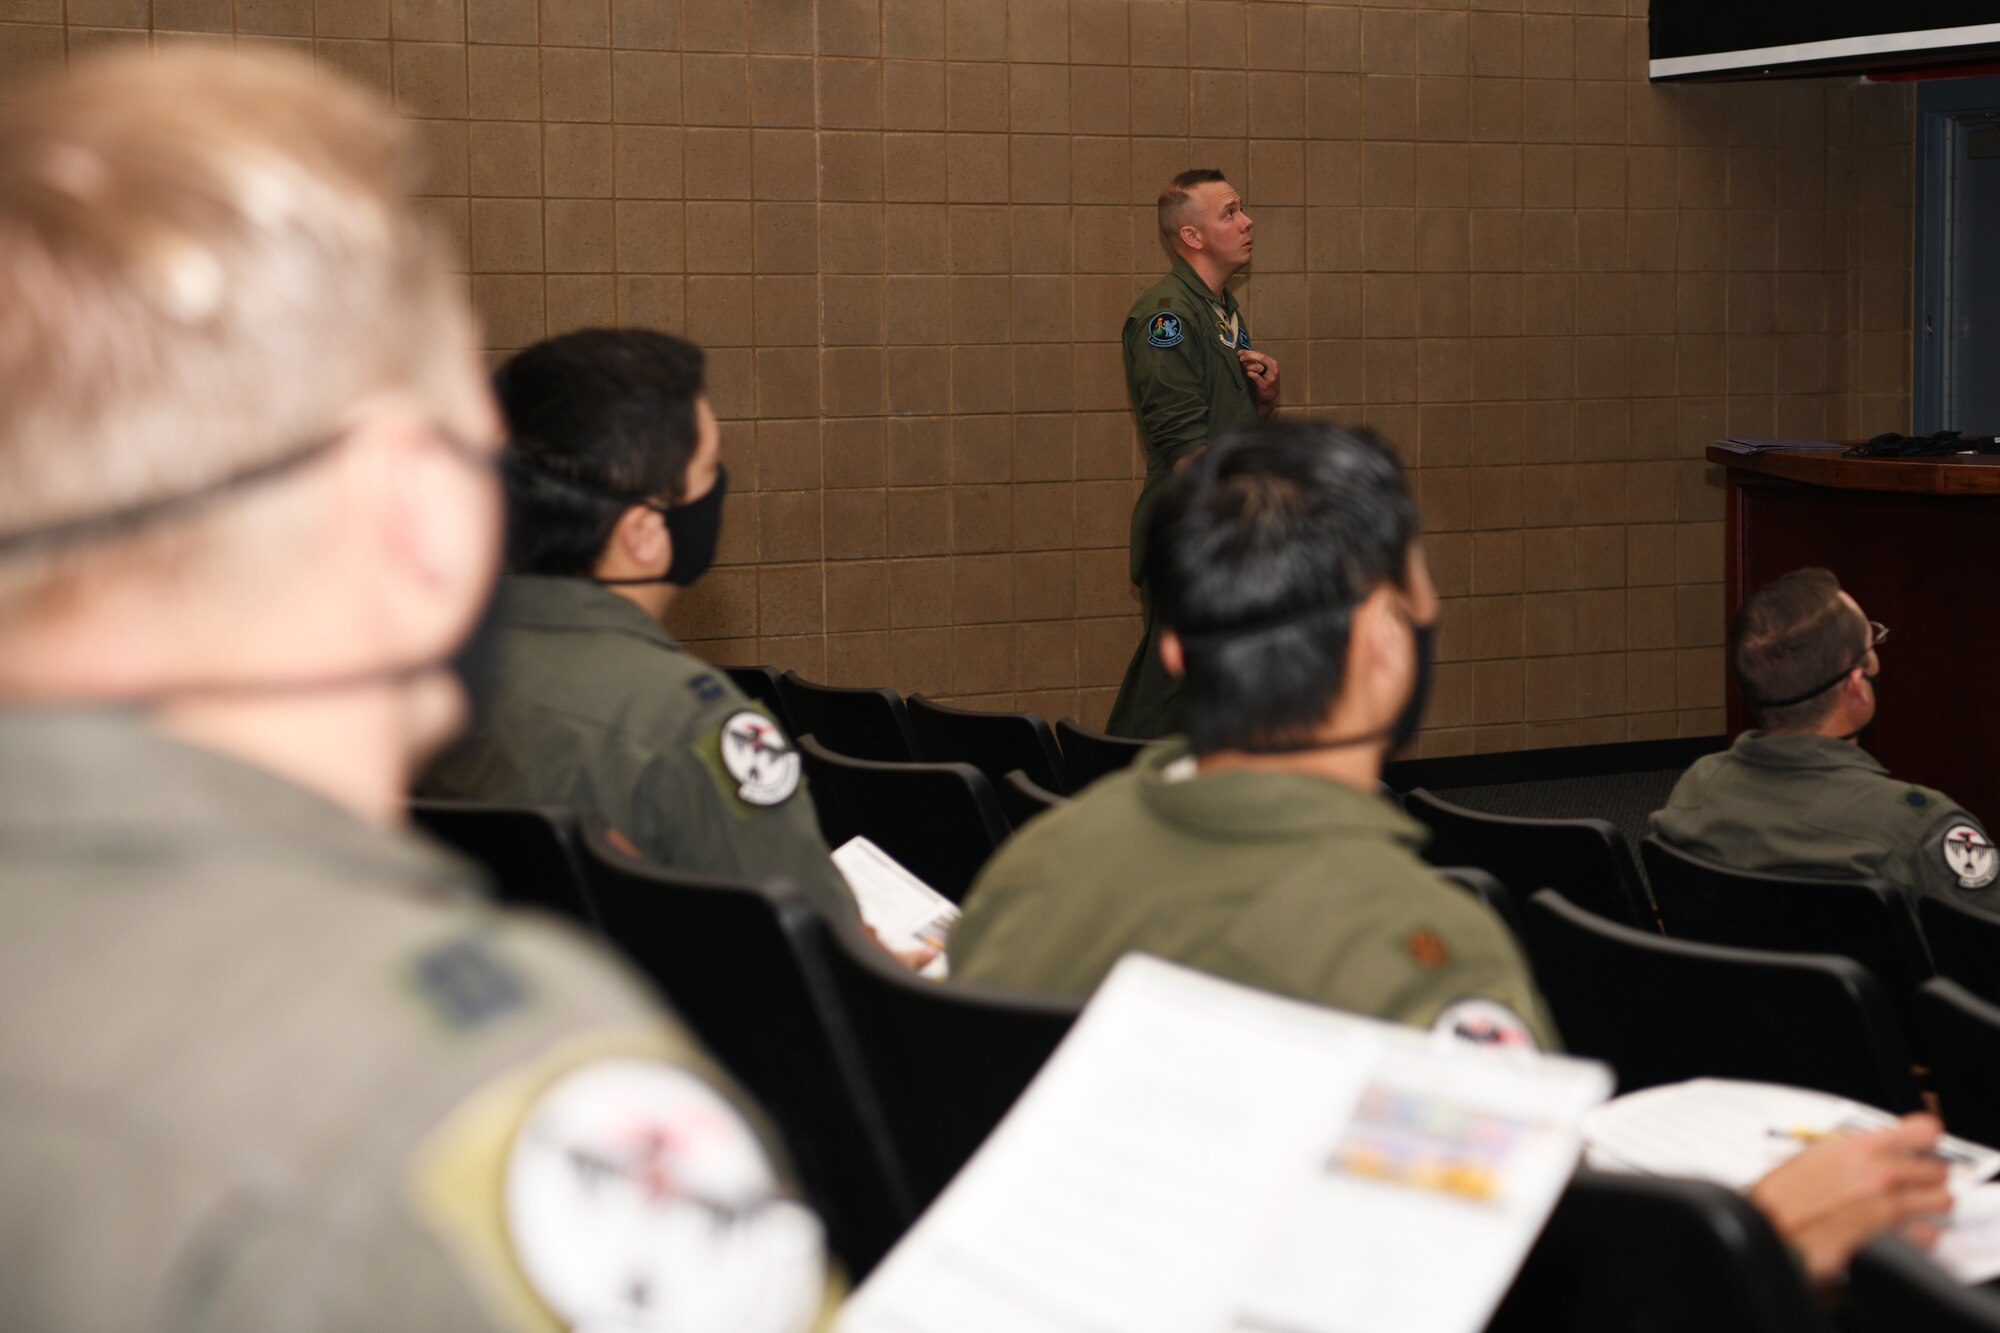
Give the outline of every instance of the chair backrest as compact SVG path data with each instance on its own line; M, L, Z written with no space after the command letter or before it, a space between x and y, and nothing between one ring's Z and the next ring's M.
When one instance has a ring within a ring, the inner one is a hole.
M1914 1019L1918 1042L1930 1062L1931 1076L1944 1120L1954 1134L1983 1143L2000 1143L2000 1008L1954 981L1941 978L1924 983L1917 992Z
M886 688L853 688L829 686L806 680L790 669L780 677L783 695L794 723L792 736L813 735L826 748L839 754L882 762L912 762L922 757L902 696Z
M788 1146L807 1193L823 1214L836 1246L849 1264L863 1270L874 1263L915 1216L899 1158L824 956L818 915L787 881L738 881L686 874L634 860L590 830L582 841L583 861L604 916L608 938L658 987L710 1052L771 1117Z
M931 762L954 761L972 764L996 784L1010 771L1021 770L1041 786L1062 795L1068 790L1061 757L1053 731L1042 715L1030 712L991 712L956 708L936 703L922 694L912 694L906 701L909 718L924 758Z
M601 927L577 853L578 821L573 811L553 805L488 803L471 801L419 799L410 801L410 817L419 828L487 870L498 900L510 906L545 910L594 931Z
M1938 973L1991 1003L2000 1004L2000 915L1962 903L1928 895L1919 899L1917 906L1921 930Z
M1642 928L1652 928L1654 912L1639 881L1624 833L1608 821L1592 818L1564 819L1519 818L1475 811L1449 803L1420 787L1405 794L1404 810L1432 831L1425 857L1434 866L1478 866L1494 875L1519 899L1543 888L1552 889L1599 917Z
M1068 802L1068 797L1045 788L1035 782L1019 769L1007 773L995 787L995 793L1007 818L1014 829L1018 830L1035 817Z
M1518 940L1524 939L1524 929L1517 900L1505 885L1484 869L1461 866L1438 866L1433 869L1439 877L1470 894L1495 914Z
M1966 1286L1896 1236L1884 1236L1861 1249L1850 1265L1846 1307L1840 1326L1851 1333L2000 1333L2000 1301L1989 1288Z
M1766 1219L1747 1199L1721 1186L1700 1181L1600 1174L1584 1169L1572 1179L1490 1325L1488 1333L1545 1333L1549 1330L1587 1330L1594 1333L1806 1333L1822 1329L1785 1248Z
M919 1210L931 1201L999 1122L1066 1034L1081 1009L1080 1002L1020 994L972 984L924 981L898 965L848 922L825 923L836 986L853 1023Z
M790 736L798 733L783 691L781 677L776 668L767 665L725 666L724 671L744 694L754 701L763 704Z
M1072 718L1063 718L1056 723L1055 732L1060 746L1070 794L1077 794L1098 778L1128 767L1149 742L1110 735L1085 728Z
M980 869L1011 831L991 785L980 771L964 763L882 763L835 754L811 734L798 741L823 837L835 849L856 835L868 837L913 874L953 901L961 903Z
M1906 1005L1916 986L1933 972L1904 896L1879 879L1855 881L1811 880L1745 871L1702 860L1649 835L1641 847L1665 932L1678 939L1773 951L1837 955L1855 960L1870 972L1899 1007Z
M1747 950L1675 940L1602 920L1549 889L1531 897L1523 914L1537 964L1537 979L1569 1051L1609 1062L1625 1092L1705 1076L1774 1082L1824 1090L1896 1112L1918 1109L1918 1096L1902 1034L1881 988L1860 965L1847 958Z

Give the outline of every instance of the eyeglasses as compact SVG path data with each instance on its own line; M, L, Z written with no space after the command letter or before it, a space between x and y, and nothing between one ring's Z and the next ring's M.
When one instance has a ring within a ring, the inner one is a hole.
M1879 622L1871 620L1867 622L1870 635L1869 648L1878 647L1886 641L1890 633L1889 627Z

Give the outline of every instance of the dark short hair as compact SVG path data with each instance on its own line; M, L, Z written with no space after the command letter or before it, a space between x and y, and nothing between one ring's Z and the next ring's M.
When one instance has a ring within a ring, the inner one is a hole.
M621 514L639 499L679 499L698 440L696 402L704 392L705 353L698 346L667 334L645 329L584 329L541 342L516 354L499 368L493 382L509 430L506 476L508 518L507 567L515 573L586 577L595 571Z
M1224 435L1167 486L1149 518L1147 579L1158 615L1182 637L1190 734L1195 752L1284 744L1304 739L1324 721L1342 690L1352 611L1384 580L1402 587L1420 522L1394 451L1370 432L1303 423L1278 423Z
M1740 684L1761 728L1779 731L1808 728L1820 721L1835 706L1833 687L1854 667L1865 662L1869 632L1864 618L1839 599L1840 585L1835 575L1823 568L1803 568L1784 575L1753 592L1740 607L1731 631L1731 658Z
M1184 206L1190 202L1189 191L1197 185L1216 182L1227 183L1223 171L1215 168L1194 168L1180 172L1162 189L1157 202L1157 220L1162 237L1171 244L1177 240Z

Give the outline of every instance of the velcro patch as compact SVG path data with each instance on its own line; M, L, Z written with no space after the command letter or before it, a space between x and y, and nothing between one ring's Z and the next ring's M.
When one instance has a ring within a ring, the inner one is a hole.
M1147 341L1150 345L1161 348L1168 348L1179 345L1185 339L1180 317L1172 311L1162 310L1153 315L1148 324Z
M1444 940L1435 930L1425 927L1411 931L1405 941L1405 949L1411 959L1422 968L1437 968L1449 961L1450 951Z
M504 1203L507 1233L520 1268L537 1295L567 1328L598 1330L730 1329L748 1333L784 1333L808 1326L820 1303L825 1273L822 1231L811 1210L783 1194L762 1147L736 1110L705 1081L670 1064L615 1058L588 1065L558 1080L536 1100L523 1122L508 1155Z
M412 979L419 995L447 1027L460 1032L481 1027L526 1005L530 994L529 984L513 965L498 955L489 940L482 935L459 936L420 955L412 966Z
M689 679L686 683L689 689L694 692L699 702L706 703L712 702L724 696L726 690L723 684L713 673L703 672Z
M1485 1047L1535 1050L1539 1048L1533 1033L1524 1020L1505 1004L1486 998L1469 998L1452 1003L1439 1013L1430 1030L1440 1038Z
M1957 878L1958 885L1965 889L1980 889L1992 884L2000 872L2000 854L1983 830L1967 822L1953 826L1944 834L1941 843L1941 852L1946 865Z
M718 740L721 760L729 776L738 783L737 798L753 806L772 807L790 799L799 788L802 772L802 759L777 724L761 713L749 709L732 714L722 725Z

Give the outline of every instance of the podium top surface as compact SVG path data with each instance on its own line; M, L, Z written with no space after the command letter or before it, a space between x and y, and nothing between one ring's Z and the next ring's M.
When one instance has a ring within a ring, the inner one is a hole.
M1914 458L1844 458L1837 447L1813 448L1756 448L1720 441L1707 447L1706 460L1743 472L1832 489L1958 496L2000 496L2000 455L1961 454Z

